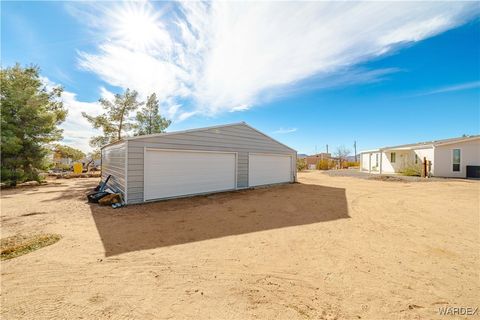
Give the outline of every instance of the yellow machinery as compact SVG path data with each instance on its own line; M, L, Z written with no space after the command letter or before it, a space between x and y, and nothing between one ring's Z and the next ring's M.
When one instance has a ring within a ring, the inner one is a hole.
M75 174L81 174L83 171L83 167L82 163L77 162L73 164L73 170Z

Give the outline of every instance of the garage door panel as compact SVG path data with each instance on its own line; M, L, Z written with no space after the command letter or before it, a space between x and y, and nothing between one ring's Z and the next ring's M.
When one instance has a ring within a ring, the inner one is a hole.
M290 182L292 181L292 156L283 155L282 155L249 154L249 186L254 186L270 184Z
M236 158L234 153L197 152L177 151L147 150L145 156L145 200L164 198L203 193L218 191L235 189L235 162Z

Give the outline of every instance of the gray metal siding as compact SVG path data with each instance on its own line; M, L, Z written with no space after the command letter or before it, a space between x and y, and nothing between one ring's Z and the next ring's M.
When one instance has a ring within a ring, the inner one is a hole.
M120 143L114 144L106 147L102 149L102 180L104 180L109 176L107 175L112 175L108 183L108 187L113 189L122 193L125 199L126 183L126 179L125 175L126 171L126 142L122 142Z
M143 202L143 180L144 174L143 170L144 152L144 148L191 150L222 151L233 152L238 152L237 165L237 188L243 188L248 187L248 153L261 153L284 154L292 155L295 162L296 152L258 132L245 125L238 125L207 129L200 131L180 133L175 135L157 136L133 139L128 141L128 203L138 203Z

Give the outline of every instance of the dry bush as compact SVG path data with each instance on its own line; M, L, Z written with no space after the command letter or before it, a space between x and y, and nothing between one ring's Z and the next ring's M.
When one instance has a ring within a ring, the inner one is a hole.
M421 176L422 174L422 165L420 164L411 164L401 170L400 173L405 176Z
M316 167L317 170L329 170L334 168L335 166L335 162L327 159L323 159L319 161L318 160Z
M360 167L360 162L352 162L354 161L350 162L351 161L347 162L346 161L346 166L347 168L354 167Z
M5 238L0 240L1 256L1 260L11 259L28 253L39 249L46 246L51 245L55 243L61 239L61 236L57 234L41 234L37 235L31 235L27 236L23 235L17 235Z
M301 171L306 169L307 168L307 164L305 159L297 159L296 166L297 164L297 171Z

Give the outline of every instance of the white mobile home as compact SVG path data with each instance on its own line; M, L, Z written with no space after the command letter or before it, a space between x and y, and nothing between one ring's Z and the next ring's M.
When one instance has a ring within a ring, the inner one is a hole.
M367 172L383 174L400 173L408 167L421 164L424 160L431 161L431 174L438 177L473 178L480 178L480 136L478 135L411 144L379 148L374 150L364 151L360 153L360 170Z
M296 178L296 151L242 122L233 124L175 132L132 137L102 147L102 179L110 175L109 186L122 194L127 204L223 191L239 189L263 185L294 182Z

